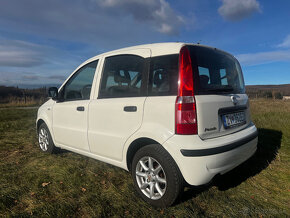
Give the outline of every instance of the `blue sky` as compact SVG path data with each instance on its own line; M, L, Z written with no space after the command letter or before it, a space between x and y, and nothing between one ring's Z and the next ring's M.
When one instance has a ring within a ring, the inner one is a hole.
M139 0L0 0L0 85L32 85L59 84L80 64L87 59L98 54L111 50L138 44L161 42L198 42L225 50L236 56L242 65L246 84L281 84L290 83L290 1L284 0L269 1L262 0Z

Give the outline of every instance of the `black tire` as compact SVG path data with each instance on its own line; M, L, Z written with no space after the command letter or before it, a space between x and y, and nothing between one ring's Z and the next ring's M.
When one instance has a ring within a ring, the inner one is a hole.
M156 144L152 144L141 148L136 153L133 159L132 166L132 176L135 188L143 200L155 207L167 207L173 204L176 200L181 192L183 188L183 178L180 172L178 167L173 159L170 155L161 145ZM154 170L150 170L149 163L149 156L153 164L150 165L156 170L161 165L160 175L157 173L154 174ZM158 182L160 178L167 182L163 184ZM150 190L151 184L154 188L153 195L152 195ZM149 172L147 172L143 166L140 161L145 164ZM138 174L143 173L142 176L135 176L138 170ZM141 191L141 184L147 187L145 188L143 187ZM156 183L158 183L159 191L157 190ZM163 191L163 196L159 193ZM148 161L146 163L146 157ZM143 176L146 174L148 176Z
M39 147L42 152L49 153L57 153L59 149L54 145L50 132L46 124L44 123L43 123L39 126L38 131L38 141ZM43 144L44 142L45 144L45 145Z

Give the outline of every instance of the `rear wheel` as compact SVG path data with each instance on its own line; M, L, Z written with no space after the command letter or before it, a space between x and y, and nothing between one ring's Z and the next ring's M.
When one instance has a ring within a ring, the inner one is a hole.
M52 139L51 135L47 126L45 123L43 123L39 126L38 131L38 138L39 146L41 150L42 151L48 153L56 153L58 149L55 146Z
M133 159L132 168L132 175L135 187L137 191L145 201L154 206L160 207L164 207L172 205L174 203L183 187L183 180L180 172L175 162L169 154L161 145L153 144L144 147L137 151Z

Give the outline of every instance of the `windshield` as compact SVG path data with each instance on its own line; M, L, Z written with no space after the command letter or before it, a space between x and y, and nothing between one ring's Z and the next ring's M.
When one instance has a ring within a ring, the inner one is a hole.
M245 93L244 82L240 65L238 61L231 55L216 49L198 46L188 46L190 53L192 62L194 74L195 88L195 94L206 94L227 93L231 93L236 94L241 93Z

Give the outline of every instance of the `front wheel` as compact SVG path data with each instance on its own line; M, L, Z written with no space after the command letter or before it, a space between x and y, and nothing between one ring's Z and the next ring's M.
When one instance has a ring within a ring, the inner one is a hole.
M39 146L41 150L42 151L48 153L55 153L59 150L55 146L52 139L51 135L47 126L45 123L43 123L39 126L38 131L38 138Z
M180 172L174 160L164 148L161 145L153 144L144 147L137 151L133 159L132 168L132 175L135 187L137 191L145 201L154 206L159 207L164 207L172 205L174 203L183 187L183 180Z

